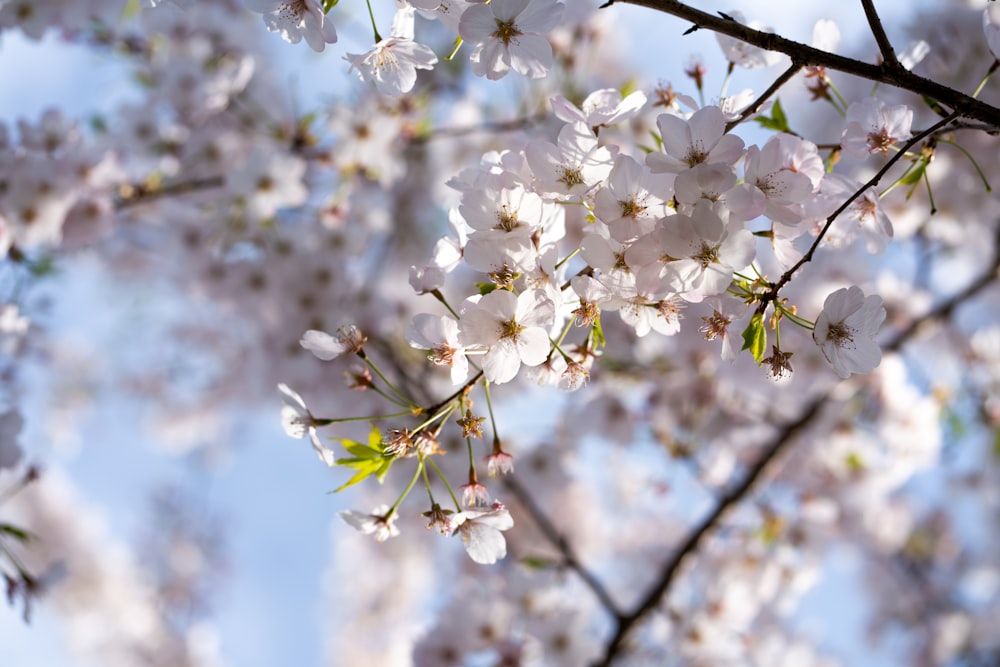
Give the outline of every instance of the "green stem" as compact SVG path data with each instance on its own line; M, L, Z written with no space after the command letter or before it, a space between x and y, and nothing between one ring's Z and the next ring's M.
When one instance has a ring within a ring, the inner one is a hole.
M442 303L455 319L461 319L459 314L453 309L439 290L435 289L430 292L438 301Z
M461 512L462 510L461 505L456 496L449 482L435 462L431 459L427 459L427 463L432 467L439 478L445 486L451 498L455 505L456 511Z
M336 423L359 421L372 421L390 419L413 415L412 410L385 415L359 416L355 417L333 418L319 419L321 418L314 418L314 426L324 426Z
M489 387L490 383L487 378L484 382L484 388L487 405L490 418L493 430L493 441L495 446L500 441L493 409L490 391Z
M956 142L946 139L939 139L938 142L950 145L952 146L961 152L967 157L974 167L982 181L986 189L987 193L991 193L992 189L985 174L977 162L969 152Z
M401 401L403 401L402 405L412 408L418 408L418 406L411 400L402 394L388 379L371 359L367 354L363 354L362 358L372 371L376 373L378 376Z
M411 491L420 477L424 464L423 458L421 457L413 476L407 486L385 516L387 519L395 514L399 506Z
M382 41L382 38L377 28L375 19L372 7L370 0L366 0L366 1L371 22L374 33L374 38L376 44Z
M985 86L992 75L1000 66L1000 60L995 59L991 65L988 71L970 97L976 98Z

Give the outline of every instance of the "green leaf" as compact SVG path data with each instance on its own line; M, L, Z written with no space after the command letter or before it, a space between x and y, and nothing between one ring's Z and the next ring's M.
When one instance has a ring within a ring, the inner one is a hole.
M373 424L372 429L369 434L368 443L368 447L380 452L382 451L382 436L379 428Z
M761 116L757 116L755 119L760 125L767 129L771 129L780 132L790 133L791 131L786 115L780 103L780 99L776 99L772 107L771 117Z
M919 182L923 175L928 165L928 160L921 160L917 165L899 179L899 183L906 186L913 185Z
M122 12L121 17L122 20L127 20L131 18L137 14L140 10L140 6L138 0L129 0Z
M763 314L760 312L755 312L747 328L743 331L742 336L744 343L742 350L750 350L755 361L760 365L764 357L767 336L763 319Z
M339 441L350 454L361 460L367 460L382 456L382 452L381 448L373 448L363 443L341 438L334 439ZM350 459L341 459L349 461Z
M8 535L24 543L26 543L34 538L33 534L23 529L13 525L4 523L5 524L0 524L0 534Z
M327 14L338 4L339 0L323 0L322 7L324 14Z
M370 469L360 470L345 483L332 491L332 493L337 493L341 491L357 484L369 477L374 471Z
M600 348L606 346L606 340L603 331L600 318L600 314L598 314L592 325L592 334L595 345L595 347Z
M375 472L376 477L379 483L383 483L385 478L395 459L393 458L385 458L382 463L379 467Z

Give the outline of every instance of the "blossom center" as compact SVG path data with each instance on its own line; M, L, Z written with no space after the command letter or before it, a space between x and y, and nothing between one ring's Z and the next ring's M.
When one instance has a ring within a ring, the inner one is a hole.
M682 160L686 164L690 167L693 167L704 162L708 156L708 152L705 150L702 142L699 141L691 144L687 153Z
M695 261L699 263L703 268L707 268L710 264L719 262L718 261L719 246L710 246L704 243L700 253L692 257Z
M434 348L428 358L434 364L440 366L452 366L454 357L455 349L446 344L443 344L435 348Z
M584 184L580 168L573 169L564 167L562 169L562 177L558 180L568 188L572 188L575 186Z
M647 210L647 207L638 201L638 198L634 197L632 199L626 200L621 200L618 202L621 209L621 215L624 217L636 218Z
M512 318L512 319L502 322L500 328L499 339L508 339L516 341L519 335L525 328Z
M853 346L855 330L844 323L840 322L829 326L826 339L841 348L849 345Z
M870 132L867 137L867 142L870 153L880 152L883 156L887 155L889 149L897 140L893 137L889 135L886 128L882 127L876 132Z
M497 214L497 224L494 228L507 232L511 232L518 226L517 211L512 211L507 204L503 204Z
M496 20L497 29L491 36L498 39L506 46L509 46L510 42L523 33L518 29L513 20L507 21L503 21L498 18Z

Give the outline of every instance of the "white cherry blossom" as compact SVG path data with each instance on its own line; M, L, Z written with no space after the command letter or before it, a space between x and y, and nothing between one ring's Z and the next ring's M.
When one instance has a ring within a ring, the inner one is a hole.
M881 359L881 350L874 338L886 315L881 297L874 295L866 296L858 286L842 288L832 293L826 298L823 310L816 321L812 337L839 376L845 379L853 373L868 373L878 366Z
M331 44L337 42L337 35L334 24L325 17L319 0L246 0L248 8L262 14L264 23L269 32L278 32L285 41L296 44L304 38L311 48L318 52L322 52L327 44Z
M459 26L459 35L474 47L471 57L472 69L475 74L493 80L501 78L511 69L523 75L533 78L543 77L553 64L552 50L545 34L554 28L561 17L563 5L555 0L494 0L488 4L472 4L462 14Z
M486 295L462 314L460 341L468 348L477 347L486 351L482 361L482 368L488 380L497 384L508 382L516 376L521 365L536 366L544 361L550 349L547 327L551 325L554 317L554 304L542 290L527 290L516 296L509 291L498 289Z

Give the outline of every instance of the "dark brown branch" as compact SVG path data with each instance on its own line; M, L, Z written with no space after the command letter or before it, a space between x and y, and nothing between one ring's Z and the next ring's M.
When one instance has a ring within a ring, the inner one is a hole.
M550 114L546 112L509 120L489 122L474 125L454 127L447 127L432 129L423 134L418 135L408 139L411 145L423 144L439 138L455 138L478 133L493 133L517 131L541 122L548 118Z
M889 170L913 147L929 136L945 127L956 118L958 112L954 112L947 117L913 137L896 152L877 173L856 191L828 217L823 227L809 249L797 263L787 270L768 292L760 297L758 311L763 313L770 302L777 300L780 291L791 279L794 274L805 264L811 261L821 242L837 218L858 198L864 194L868 189L877 185Z
M898 351L906 341L913 337L924 324L930 321L937 321L949 318L956 307L974 296L980 291L995 282L1000 276L1000 225L998 225L994 240L994 259L990 267L979 277L958 293L940 303L927 313L915 319L882 347L884 351Z
M624 616L603 585L578 559L568 542L552 523L527 492L515 479L508 477L504 479L504 486L514 494L524 507L536 525L546 538L559 552L562 557L562 565L574 571L590 589L609 613L620 621Z
M811 422L829 398L824 395L813 400L796 420L784 426L772 442L766 447L752 467L747 471L742 481L719 498L717 506L698 525L663 567L656 582L632 612L620 618L613 636L607 645L604 657L597 663L597 667L609 667L621 648L630 630L648 613L656 607L667 592L679 572L685 558L695 553L704 537L718 524L726 513L748 495L751 489L781 452L791 443L795 436Z
M740 116L726 125L725 131L727 133L739 124L758 111L764 103L797 73L801 70L801 66L793 62L771 85L771 86L740 114Z
M788 55L793 61L804 67L817 66L853 75L873 81L890 85L933 99L952 108L962 116L974 119L995 126L1000 125L1000 109L976 99L966 94L912 73L901 67L895 68L885 63L875 65L854 59L823 51L777 35L752 29L733 20L719 17L688 6L676 0L609 0L602 6L606 7L621 2L643 6L679 17L693 22L697 28L703 28L727 35L751 45Z
M603 660L596 664L600 667L609 667L621 649L630 629L655 607L666 594L677 575L684 558L694 553L707 533L717 525L728 510L746 497L774 460L790 443L794 437L816 417L829 396L825 394L815 399L794 422L787 424L770 444L764 450L754 465L746 474L742 482L719 499L716 507L692 532L684 543L664 566L657 581L633 612L620 618L614 635L608 644ZM895 335L882 349L889 351L897 351L918 332L925 323L949 318L957 307L997 280L1000 272L1000 226L998 226L994 243L994 259L990 267L979 277L958 293L945 300L923 315L916 318L905 328Z
M200 179L179 182L159 187L153 187L142 184L126 186L123 190L115 204L116 209L120 210L146 203L170 196L177 196L199 191L222 187L225 179L221 176L213 176Z
M901 65L898 61L894 50L889 41L873 3L872 0L861 0L870 28L881 52L884 65L890 69L895 70L903 69Z

